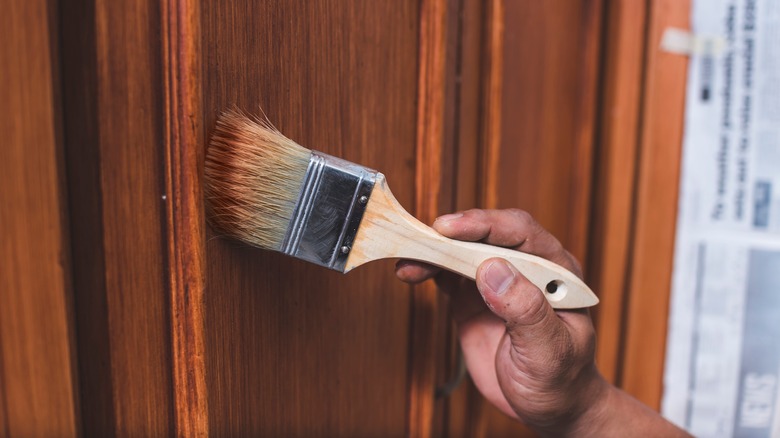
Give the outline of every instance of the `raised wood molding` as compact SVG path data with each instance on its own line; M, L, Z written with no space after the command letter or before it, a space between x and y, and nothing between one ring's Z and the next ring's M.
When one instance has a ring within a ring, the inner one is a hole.
M689 28L690 0L654 0L649 3L648 20L648 36L643 87L642 113L640 131L640 154L636 200L636 217L633 230L634 242L631 259L622 373L618 381L624 389L649 406L659 410L663 386L663 373L677 210L678 188L684 118L684 108L687 73L687 57L660 51L660 39L666 27Z
M501 134L503 91L505 9L504 0L488 0L485 5L485 15L483 52L481 131L482 148L481 157L481 167L482 187L479 204L483 208L497 208L500 189L498 176L501 156L502 138Z
M577 96L574 102L574 130L572 150L573 160L570 171L572 175L568 186L569 193L567 217L569 217L568 233L565 237L567 249L579 259L584 271L588 272L588 247L590 243L589 229L593 198L593 181L598 115L598 89L601 72L603 21L606 0L589 0L578 2L581 23L579 44L579 74L577 78ZM550 169L552 173L557 169Z
M207 396L204 343L204 311L203 307L205 250L205 227L203 211L202 178L203 146L201 114L201 83L199 2L195 0L169 0L161 3L163 38L163 75L165 98L165 164L168 285L170 293L170 313L173 365L173 392L175 435L182 437L208 436L208 400Z
M593 173L598 104L598 81L601 67L602 17L606 3L602 0L576 0L518 1L493 0L482 3L486 9L484 19L481 124L480 206L484 208L522 208L530 212L587 266ZM487 404L473 408L477 413L471 429L476 436L530 436L531 432Z
M618 0L610 3L605 24L603 74L601 81L602 95L597 155L594 170L595 181L589 256L588 282L601 298L601 303L593 311L598 337L596 361L600 371L609 382L616 382L622 352L621 343L625 320L624 309L628 278L630 248L632 241L631 231L634 218L634 196L639 139L638 135L646 33L647 3L630 0Z
M415 180L415 216L426 223L431 223L439 213L442 171L442 157L444 153L445 77L447 41L447 14L448 0L421 0L420 12L418 92ZM434 394L436 382L437 320L440 312L437 288L430 281L414 287L411 296L409 362L409 401L407 434L411 437L430 437L433 428L434 406Z
M117 2L102 0L78 0L61 9L63 80L63 107L70 202L70 214L79 373L83 431L86 436L164 436L174 432L171 360L170 315L166 261L167 238L166 234L164 152L162 47L160 43L161 19L160 5L154 1Z

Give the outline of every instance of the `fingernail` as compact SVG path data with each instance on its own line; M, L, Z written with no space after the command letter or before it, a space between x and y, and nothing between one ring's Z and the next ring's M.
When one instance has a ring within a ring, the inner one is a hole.
M463 213L451 213L453 214L449 214L443 215L435 219L435 222L445 222L453 220L459 218L463 216Z
M494 261L488 266L484 276L485 282L486 284L495 294L500 295L504 294L514 279L515 275L515 271L510 268L505 261Z

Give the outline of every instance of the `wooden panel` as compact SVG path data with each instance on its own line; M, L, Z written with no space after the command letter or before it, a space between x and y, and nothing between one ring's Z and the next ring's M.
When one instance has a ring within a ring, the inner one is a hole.
M633 240L631 234L633 223L636 165L639 143L638 133L646 37L646 3L629 0L610 1L607 15L603 74L601 78L602 90L602 101L600 109L600 133L597 145L597 158L594 166L595 180L591 245L589 255L589 274L587 280L592 289L598 292L601 302L593 311L598 337L596 365L607 380L615 383L621 358L621 345L624 324L625 296L629 277L629 254Z
M485 19L488 24L483 45L486 49L482 81L482 144L484 148L480 177L483 185L481 205L490 208L521 208L529 211L583 262L587 250L591 195L592 163L596 117L596 94L600 55L602 2L598 0L586 1L563 0L539 2L498 0L490 3ZM487 404L474 406L478 416L472 428L477 436L530 435L529 431ZM499 47L500 59L491 59L490 53ZM501 23L495 24L497 19L503 22L503 36L499 41L491 40L502 33Z
M0 153L0 267L0 405L0 436L75 436L78 432L78 396L73 358L69 244L67 237L67 203L59 126L57 46L56 3L44 0L32 0L23 2L6 2L0 21L0 97L3 103L0 125L4 138Z
M482 185L478 181L480 161L481 127L481 116L483 57L483 43L485 4L484 0L460 0L451 9L457 8L456 14L458 19L448 30L448 38L453 39L452 47L448 49L448 55L454 54L456 59L451 73L457 78L452 94L452 103L447 103L454 113L452 126L445 130L445 138L451 138L454 161L453 166L454 173L447 183L451 188L453 197L450 211L463 210L477 207ZM481 417L478 410L484 400L467 376L445 400L442 429L440 436L463 437L475 436L477 428L476 423ZM449 349L452 365L445 375L453 376L459 359L457 335L452 334ZM451 315L442 313L440 318L446 318L448 324L452 324L450 320Z
M631 275L626 319L625 354L620 382L624 389L651 407L659 409L666 341L667 317L671 279L677 207L678 185L684 115L687 58L660 51L661 34L668 27L689 28L690 1L666 0L655 0L650 3L642 117L640 136L641 147L636 204L636 219L634 229L634 245L631 260Z
M596 89L598 73L602 0L559 0L541 1L505 1L505 34L502 84L500 158L493 161L493 166L485 169L485 178L495 178L495 183L487 184L496 202L487 202L486 206L499 208L518 207L527 210L548 229L581 261L585 261L588 228L596 106Z
M449 188L444 179L452 173L448 168L452 162L452 151L445 147L444 137L447 67L447 43L448 7L455 3L448 0L422 0L420 4L417 119L416 134L415 200L414 215L425 223L431 223L441 212L441 204L452 200ZM436 286L430 281L414 287L411 297L410 332L409 343L408 437L430 437L434 429L435 390L438 383L437 368L442 369L445 357L441 348L448 333L440 318L446 316ZM442 420L438 417L436 426L437 430Z
M70 3L62 12L62 30L65 133L71 205L72 242L74 259L74 286L76 305L80 384L84 434L91 436L164 436L173 432L170 329L166 274L165 203L164 150L160 6L154 1L123 2L82 0Z
M206 370L210 432L221 435L318 436L403 436L407 428L410 300L409 289L394 278L391 261L365 266L346 276L277 254L244 247L219 239L207 239L206 320ZM203 61L203 128L211 128L219 112L234 105L256 112L261 105L277 127L297 142L383 171L403 206L414 206L418 73L419 1L400 2L280 1L201 2Z
M163 59L165 98L165 182L168 249L167 255L172 345L175 436L204 436L208 434L208 400L206 389L204 307L205 226L202 189L203 135L200 114L201 106L200 21L198 0L172 0L162 3Z

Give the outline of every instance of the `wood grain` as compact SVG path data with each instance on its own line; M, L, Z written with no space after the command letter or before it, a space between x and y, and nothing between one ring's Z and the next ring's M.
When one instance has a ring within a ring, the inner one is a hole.
M601 19L603 4L601 0L558 0L541 2L527 0L506 2L502 100L501 151L499 166L486 169L484 177L495 178L496 201L486 206L499 208L518 207L527 210L544 226L560 239L581 262L585 262L588 231L594 130L596 121L596 94L601 36Z
M410 289L395 279L391 262L368 265L346 276L273 253L252 249L211 236L206 243L205 343L209 425L211 434L234 436L401 436L407 433L410 323ZM414 205L418 80L419 2L249 1L201 2L203 79L203 128L208 132L219 112L233 105L256 113L261 105L272 122L289 137L303 145L381 170L395 183L394 192L404 205Z
M451 37L456 38L454 51L456 59L452 74L457 77L454 93L454 111L451 132L445 132L445 137L452 135L454 163L454 174L448 183L453 189L453 205L448 211L471 209L478 206L482 188L478 180L480 172L481 136L481 117L483 57L483 46L485 3L481 0L459 0L457 9L458 19L452 28ZM442 430L441 436L464 437L476 436L476 432L479 428L477 423L482 417L478 408L485 402L467 376L464 380L445 401ZM453 361L461 360L458 356L457 336L452 336L451 345ZM447 315L449 324L451 315Z
M165 153L167 236L168 277L170 294L170 308L173 366L175 433L179 437L204 436L208 434L208 400L206 392L204 301L205 230L202 187L201 181L203 132L200 123L201 100L200 29L199 4L193 0L174 0L162 3L163 53L165 93L165 128L166 148Z
M414 212L419 219L431 223L440 213L444 156L452 154L444 150L445 97L446 87L445 77L447 41L448 0L421 0L419 16L418 73L415 179L415 197ZM430 437L433 429L437 356L437 334L438 318L442 317L436 287L430 281L413 288L410 306L410 318L407 435L411 437Z
M526 0L503 2L503 36L500 62L487 60L485 65L501 65L499 98L488 99L481 107L483 147L488 148L494 141L499 142L483 155L479 178L483 188L481 203L482 207L501 208L517 207L528 211L583 262L587 253L596 116L596 94L599 70L601 35L601 20L604 4L601 0L582 1L562 0L539 2ZM478 416L471 428L476 436L529 436L530 432L489 405L476 405ZM488 96L492 88L489 70L482 73L482 96ZM484 119L489 114L501 114L499 135L490 135L493 118ZM485 44L490 45L490 29L486 28ZM491 23L491 13L486 13L485 23Z
M594 164L595 189L592 209L593 219L589 252L589 274L586 280L600 295L601 303L593 310L598 336L596 362L601 372L607 380L615 383L622 358L621 342L625 321L625 296L629 279L629 257L633 240L631 233L634 220L634 200L636 176L636 164L639 146L639 123L646 37L645 25L647 10L646 3L627 0L610 2L606 17L605 30L604 66L601 79L602 97L600 108L600 130L597 146L597 158Z
M163 109L164 105L160 6L154 1L122 2L79 0L62 9L63 90L67 163L71 205L70 214L74 267L74 288L77 322L80 388L84 434L91 436L162 436L174 433L168 283L166 279L166 236Z
M481 127L480 170L481 180L480 203L482 208L498 208L500 192L500 181L499 171L502 155L502 120L505 115L502 110L503 106L503 86L505 47L505 0L490 0L485 4L484 21L484 33L481 92L482 96Z
M60 131L58 55L56 41L58 30L56 21L57 3L43 0L33 0L24 2L6 2L0 21L0 97L3 103L0 119L4 139L0 154L0 231L0 377L0 436L76 436L79 432L77 379L75 369L71 304L70 253L68 238L67 206Z
M636 219L634 227L634 245L631 260L631 275L626 318L625 350L620 383L625 390L655 409L659 409L662 389L669 296L671 280L683 127L687 58L660 51L660 37L667 27L689 28L690 1L655 0L650 3L648 22L648 37L643 88L642 118L640 134L641 149L636 200Z

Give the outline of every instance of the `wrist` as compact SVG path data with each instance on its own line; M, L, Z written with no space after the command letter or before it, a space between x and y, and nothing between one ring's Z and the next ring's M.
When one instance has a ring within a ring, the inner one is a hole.
M593 366L586 381L581 384L580 389L575 395L576 401L571 404L566 415L560 417L556 422L545 427L531 427L542 436L569 437L584 437L593 436L594 431L602 430L602 426L607 423L610 412L610 408L616 397L616 388L606 381Z
M563 436L581 437L598 436L598 431L604 430L604 426L608 421L613 403L618 395L617 389L597 373L589 393L583 400L584 403L579 414L564 431Z

